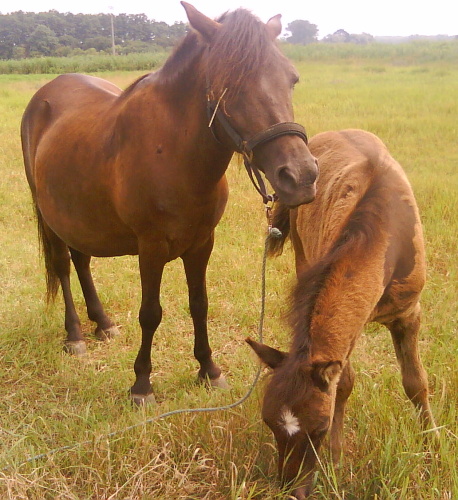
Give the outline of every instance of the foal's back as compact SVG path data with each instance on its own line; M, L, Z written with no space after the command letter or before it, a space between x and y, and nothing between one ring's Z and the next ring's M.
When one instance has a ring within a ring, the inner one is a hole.
M348 276L348 287L364 290L368 310L366 321L375 320L384 323L391 321L397 313L415 307L425 280L425 268L422 230L417 207L411 187L401 166L394 160L381 140L371 133L360 130L345 130L337 132L325 132L312 137L309 146L312 154L318 158L320 169L316 199L312 204L304 205L291 212L291 236L295 251L298 275L308 269L336 246L354 238L355 243L341 259L339 266Z

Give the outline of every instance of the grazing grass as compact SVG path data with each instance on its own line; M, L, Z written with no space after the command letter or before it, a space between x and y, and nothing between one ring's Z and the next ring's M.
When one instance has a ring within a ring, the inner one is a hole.
M31 96L51 76L39 75L4 75L0 77L0 274L0 381L2 389L0 404L0 498L17 499L278 499L285 497L276 480L276 455L271 434L260 419L262 384L240 408L208 414L183 414L144 424L161 413L180 408L224 405L242 397L253 379L258 364L242 339L257 335L264 228L263 206L237 160L228 169L231 194L226 213L217 230L216 244L208 272L210 332L216 360L221 364L233 388L229 392L209 391L195 384L196 363L192 356L192 329L181 262L167 265L162 292L164 319L155 337L153 374L158 407L133 409L125 396L133 380L132 367L140 341L137 313L141 296L136 258L94 259L93 267L101 298L120 327L123 336L105 345L92 337L78 285L74 283L75 296L89 343L87 356L79 360L63 354L63 305L60 297L53 308L45 306L43 266L39 259L35 225L20 152L19 118ZM332 469L325 452L322 457L323 472L317 475L314 499L458 499L458 368L458 282L456 256L458 245L458 128L458 68L448 63L399 66L383 60L354 59L335 62L298 62L301 79L295 94L296 120L306 126L310 135L326 130L351 127L368 129L382 138L405 169L413 185L422 216L427 247L428 281L423 297L422 356L430 378L432 410L441 429L439 442L433 446L420 431L413 407L403 393L398 369L388 334L383 328L370 326L360 340L353 356L357 379L348 407L346 423L347 449L342 467ZM280 258L268 262L265 340L276 347L287 348L289 333L281 319L286 307L287 292L293 279L293 254L289 248ZM140 74L117 72L103 75L123 88ZM38 459L30 458L67 446L71 447Z

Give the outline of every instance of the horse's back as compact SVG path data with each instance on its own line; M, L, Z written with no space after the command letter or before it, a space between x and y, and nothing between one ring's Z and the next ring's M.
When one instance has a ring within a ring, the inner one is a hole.
M358 130L323 132L313 137L309 143L310 152L317 158L320 172L317 185L317 196L313 203L299 207L293 214L294 226L299 234L306 261L311 264L327 252L339 235L357 205L368 189L374 174L380 163L378 159L386 150L381 142L374 135Z
M54 117L65 111L75 108L79 108L80 112L85 111L80 107L89 105L102 107L112 102L122 93L121 89L109 81L93 76L74 73L60 75L41 87L32 98L26 110L25 115L30 115L34 110L36 105L42 101L48 102L53 110Z
M357 268L360 259L360 272L378 273L379 278L374 293L380 295L377 309L373 314L375 318L390 313L393 302L402 303L401 295L408 301L416 302L425 280L425 268L422 230L417 207L411 187L402 168L391 156L383 142L373 134L360 130L345 130L337 132L324 132L312 138L309 145L312 154L317 157L320 168L316 200L312 203L300 207L291 213L291 235L295 250L298 272L305 270L325 256L336 244L340 244L344 233L347 240L354 237L357 232L369 229L365 238L367 248L359 247L349 251L348 260L353 259Z

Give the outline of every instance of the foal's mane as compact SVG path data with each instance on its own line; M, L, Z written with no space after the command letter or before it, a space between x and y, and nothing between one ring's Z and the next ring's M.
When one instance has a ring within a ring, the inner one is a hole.
M384 197L382 192L385 188L379 178L374 177L365 193L359 201L339 236L328 253L314 265L299 276L290 298L291 305L288 314L288 319L293 330L293 340L290 352L295 358L306 359L310 351L311 342L310 327L320 293L324 290L327 280L332 274L333 270L343 258L351 255L353 260L357 260L359 255L370 252L373 247L380 241L379 237L384 224Z

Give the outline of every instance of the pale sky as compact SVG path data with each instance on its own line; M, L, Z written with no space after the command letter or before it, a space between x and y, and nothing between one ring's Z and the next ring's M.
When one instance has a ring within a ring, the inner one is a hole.
M264 0L189 0L196 8L211 18L217 17L228 10L234 10L239 7L247 8L265 22L274 15L281 14L284 29L291 22L298 19L305 20L317 25L321 38L340 29L357 34L365 32L375 36L406 36L415 34L426 35L458 35L458 20L456 0L438 0L432 1L418 0L283 0L276 2ZM4 14L20 10L27 12L47 11L52 9L63 12L94 14L99 13L132 14L145 13L148 18L172 24L176 21L187 21L183 8L178 0L127 0L0 0L0 13Z

